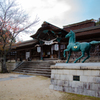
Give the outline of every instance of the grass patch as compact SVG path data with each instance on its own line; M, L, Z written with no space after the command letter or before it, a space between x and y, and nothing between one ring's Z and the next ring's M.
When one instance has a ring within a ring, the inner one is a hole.
M41 79L42 80L50 79L50 78L42 76L35 76Z
M81 95L77 94L69 93L64 93L62 98L60 99L63 100L100 100L100 98L88 96Z

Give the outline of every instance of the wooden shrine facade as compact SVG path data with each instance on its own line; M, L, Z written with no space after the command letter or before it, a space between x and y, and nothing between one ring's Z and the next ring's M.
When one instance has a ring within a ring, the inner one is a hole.
M63 54L63 50L65 49L66 45L65 43L61 42L61 39L65 37L65 36L68 32L51 24L47 22L44 22L41 27L37 30L36 34L35 34L31 36L34 39L29 41L28 41L17 44L15 45L17 46L13 47L12 52L8 54L11 56L8 56L12 59L15 58L20 60L20 59L24 60L22 59L27 60L47 60L54 59L52 60L57 59L55 60L60 59L64 59Z
M50 58L53 59L53 58L57 59L55 58L59 59L63 59L63 51L65 48L65 44L61 42L62 38L66 37L65 36L68 32L51 24L47 22L44 22L42 25L42 27L38 29L38 30L35 35L30 36L34 39L37 39L39 43L37 46L38 50L40 47L40 55L42 57L40 57L42 61L45 57L46 60L46 58Z
M79 42L89 42L94 40L99 41L100 41L100 25L96 26L95 22L92 20L87 20L82 22L70 25L64 26L63 29L62 29L51 24L47 22L44 22L40 28L39 28L35 34L31 36L34 39L29 41L28 41L17 44L16 44L15 48L14 46L11 53L8 54L10 55L10 59L31 60L37 60L54 59L66 59L63 56L63 50L67 48L68 40L69 39L64 38L67 33L71 30L73 30L75 32L76 36L76 41ZM91 51L91 55L90 60L93 61L100 61L100 44L95 44L97 45L92 45ZM71 57L72 58L70 62L71 62L75 59L81 55L81 53L74 53L74 51Z

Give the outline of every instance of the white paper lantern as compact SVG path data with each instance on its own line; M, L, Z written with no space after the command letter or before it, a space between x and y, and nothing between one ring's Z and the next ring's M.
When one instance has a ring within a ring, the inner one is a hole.
M41 47L37 47L37 52L40 53L41 51Z
M57 51L59 50L59 45L57 44L55 44L55 49L54 47L55 51Z

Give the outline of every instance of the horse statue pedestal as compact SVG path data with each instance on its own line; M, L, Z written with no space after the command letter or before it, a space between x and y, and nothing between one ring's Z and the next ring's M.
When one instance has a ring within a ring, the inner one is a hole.
M51 72L51 83L49 87L51 89L61 91L72 93L91 96L98 97L100 97L100 63L75 63L77 64L73 63L58 63L54 65L53 65L50 67L52 71Z

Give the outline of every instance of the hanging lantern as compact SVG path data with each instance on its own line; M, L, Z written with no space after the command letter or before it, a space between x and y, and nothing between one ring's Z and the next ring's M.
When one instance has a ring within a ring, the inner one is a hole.
M37 52L40 53L41 51L41 47L38 46L37 48Z
M55 51L58 51L59 49L59 45L57 44L56 43L54 47Z

